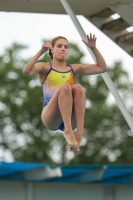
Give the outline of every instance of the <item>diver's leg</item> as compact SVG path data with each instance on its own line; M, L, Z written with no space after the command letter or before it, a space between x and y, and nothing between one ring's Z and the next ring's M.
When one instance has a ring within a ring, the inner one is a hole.
M71 146L73 146L77 151L78 147L78 144L74 136L72 129L71 121L72 109L73 100L72 93L72 89L70 85L68 84L63 84L55 93L51 99L48 105L43 109L42 114L42 120L45 126L50 130L57 130L62 122L63 120L64 124L64 135L68 144Z
M86 100L84 88L79 84L75 84L77 85L74 85L72 89L73 101L73 113L75 120L74 118L76 125L77 131L75 137L80 147L82 137L84 132L84 118L85 112Z

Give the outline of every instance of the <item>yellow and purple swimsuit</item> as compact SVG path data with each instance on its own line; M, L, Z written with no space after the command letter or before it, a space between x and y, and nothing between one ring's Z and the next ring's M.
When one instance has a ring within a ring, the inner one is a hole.
M49 65L50 63L50 68L46 76L42 82L43 96L44 98L43 107L48 105L49 102L53 95L56 91L62 84L67 83L71 85L72 87L74 84L74 72L71 66L69 65L67 66L70 66L70 70L66 71L67 72L62 72L58 71L52 67L52 63L50 61ZM64 126L63 125L63 129L61 126L61 128L59 127L60 130L63 130Z

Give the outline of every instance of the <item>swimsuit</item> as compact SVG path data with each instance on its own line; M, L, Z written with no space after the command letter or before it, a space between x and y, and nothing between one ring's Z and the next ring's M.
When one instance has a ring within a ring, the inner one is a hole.
M44 98L43 107L48 105L49 102L53 95L56 91L62 84L67 83L71 85L72 87L74 84L74 72L71 66L69 65L67 66L70 66L70 70L69 70L65 72L61 72L57 70L52 67L52 63L50 61L49 65L50 63L50 68L46 76L42 82L43 96ZM64 128L64 124L63 121L59 127L60 130L63 130Z

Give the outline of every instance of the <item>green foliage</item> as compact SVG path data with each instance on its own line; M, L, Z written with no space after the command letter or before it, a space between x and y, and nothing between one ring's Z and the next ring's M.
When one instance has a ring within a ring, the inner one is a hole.
M50 135L47 132L41 121L41 116L40 118L41 113L43 100L42 95L42 91L40 85L37 80L37 76L33 77L29 76L25 76L23 73L23 68L27 61L22 60L19 56L20 51L26 48L21 45L13 44L10 48L6 50L5 54L1 57L0 74L0 88L1 92L0 96L1 108L0 116L1 120L0 123L1 145L6 149L4 150L10 149L12 153L15 160L19 160L35 162L36 161L38 162L53 163L52 159L48 156L48 152L49 152L51 148L49 143L50 139Z
M35 162L54 164L66 164L70 163L73 164L106 163L133 163L133 149L132 145L133 135L115 102L110 102L110 93L105 83L100 75L88 76L81 76L77 77L77 81L83 86L86 92L87 105L86 109L84 129L85 131L82 144L81 151L76 153L67 151L67 144L62 134L50 132L46 129L41 121L41 114L43 99L41 86L38 80L38 76L25 76L23 73L23 68L29 59L25 60L21 58L21 54L26 48L25 46L18 44L14 44L5 50L4 54L0 56L0 126L0 147L11 152L16 161ZM133 85L129 80L128 75L125 70L123 70L121 62L116 62L108 71L114 83L131 113L132 114L133 109L132 100L131 102L132 96ZM75 63L80 63L83 58L84 54L81 52L76 44L70 44L69 55L66 62L70 64ZM40 59L40 61L50 62L50 59L46 52Z

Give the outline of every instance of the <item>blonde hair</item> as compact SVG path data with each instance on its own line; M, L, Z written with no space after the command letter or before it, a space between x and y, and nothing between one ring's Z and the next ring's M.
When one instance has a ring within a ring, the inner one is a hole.
M64 37L62 36L58 36L54 38L53 38L50 43L52 43L50 44L54 47L55 44L58 39L65 39L68 43L69 44L68 40ZM51 49L49 49L49 55L51 59L53 59L53 55L51 51Z

